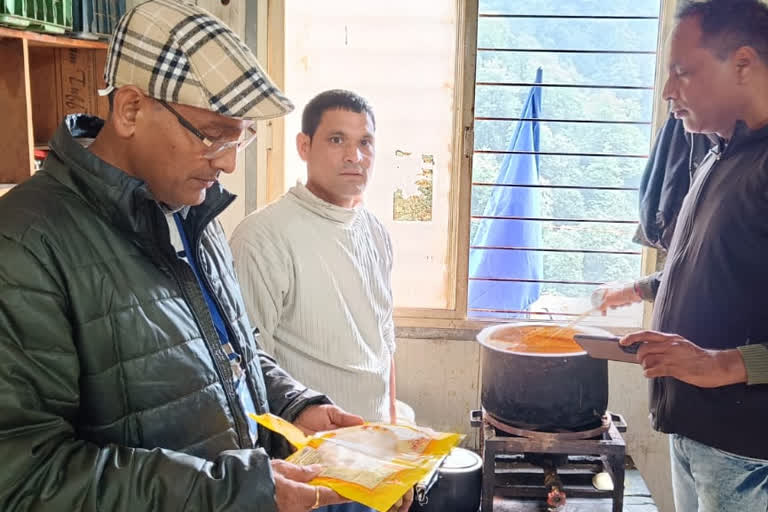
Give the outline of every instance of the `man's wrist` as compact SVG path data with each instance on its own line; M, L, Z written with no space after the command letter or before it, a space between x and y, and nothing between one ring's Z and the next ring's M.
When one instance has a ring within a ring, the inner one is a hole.
M738 349L729 349L715 352L717 365L722 382L721 386L743 383L747 383L747 372L745 363L743 357Z

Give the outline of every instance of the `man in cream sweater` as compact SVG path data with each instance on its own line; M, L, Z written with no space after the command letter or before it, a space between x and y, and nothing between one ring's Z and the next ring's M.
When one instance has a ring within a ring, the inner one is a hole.
M331 90L320 94L310 101L302 113L302 131L296 138L298 152L307 165L307 185L297 184L276 202L244 219L232 235L231 244L249 318L260 330L264 350L274 355L284 369L311 388L323 389L338 405L371 421L395 421L394 333L391 285L392 249L389 236L382 224L362 203L362 197L373 168L375 153L375 119L371 107L363 98L349 91Z

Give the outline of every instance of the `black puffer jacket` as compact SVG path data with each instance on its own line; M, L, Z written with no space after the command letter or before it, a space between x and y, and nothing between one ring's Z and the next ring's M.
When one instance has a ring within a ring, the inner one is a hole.
M274 511L274 487L268 460L271 439L262 430L257 449L251 441L244 412L235 393L230 366L217 337L211 317L192 270L172 249L166 218L144 184L81 149L63 124L50 142L53 152L41 171L0 200L0 468L0 511ZM215 218L235 197L220 188L212 186L203 205L189 209L184 225L236 346L248 370L248 384L259 412L269 410L291 421L309 403L327 402L326 398L299 385L257 348L244 308L225 237Z

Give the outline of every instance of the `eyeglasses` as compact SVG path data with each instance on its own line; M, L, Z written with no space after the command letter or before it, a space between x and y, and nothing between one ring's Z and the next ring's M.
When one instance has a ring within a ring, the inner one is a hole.
M202 156L210 161L220 157L226 152L234 148L238 154L241 151L256 139L257 132L253 126L248 126L237 140L222 142L212 141L196 128L177 111L166 102L162 100L157 100L160 104L175 116L179 123L203 143L207 149Z

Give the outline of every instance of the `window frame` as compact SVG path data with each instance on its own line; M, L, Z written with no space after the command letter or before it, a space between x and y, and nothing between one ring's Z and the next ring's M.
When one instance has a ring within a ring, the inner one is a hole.
M396 307L394 313L397 328L428 328L478 329L488 325L507 321L503 319L467 319L469 246L472 176L472 162L474 143L474 111L479 0L457 0L456 57L454 103L453 166L451 170L450 208L446 282L448 293L448 308L428 308ZM258 122L257 128L261 133L249 157L255 160L255 177L248 189L247 214L270 203L282 195L284 187L284 173L280 166L287 148L282 119ZM256 0L258 28L263 30L257 41L257 55L278 87L284 87L285 67L285 0ZM674 26L674 16L679 0L661 0L654 83L652 123L652 135L656 134L668 115L668 108L661 94L667 67L663 50L666 41ZM641 274L647 275L657 271L657 254L655 249L642 247ZM650 325L652 304L644 303L642 327ZM607 328L618 333L634 331L642 326L619 326Z

